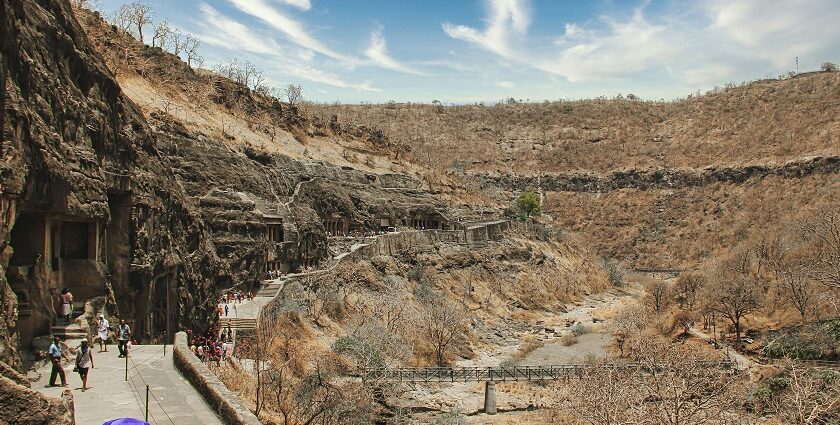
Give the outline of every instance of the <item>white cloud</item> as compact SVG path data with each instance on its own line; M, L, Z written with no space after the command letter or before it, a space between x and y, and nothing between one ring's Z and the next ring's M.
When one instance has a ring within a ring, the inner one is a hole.
M364 54L378 66L399 72L417 75L426 75L414 69L401 63L389 55L387 50L386 41L382 33L382 28L379 28L371 33L370 45Z
M550 61L535 61L537 68L565 77L571 82L592 79L615 78L662 66L678 52L676 33L670 32L666 26L652 24L646 20L641 9L637 9L631 18L625 21L619 21L613 18L602 17L606 29L585 31L575 24L566 24L564 35L554 42L562 50Z
M741 0L737 2L716 0L707 4L708 12L712 21L712 29L723 33L745 48L744 54L771 61L776 66L790 66L795 56L835 54L840 46L840 8L835 0Z
M202 30L194 35L204 43L231 50L242 50L257 54L276 55L281 48L275 42L254 35L252 31L244 25L223 15L207 4L200 4L199 9L205 18L197 23Z
M451 37L472 43L504 57L512 57L514 54L512 46L513 38L524 36L530 23L531 17L525 0L488 0L488 8L487 27L482 31L463 25L455 25L448 23L443 23L443 30Z
M281 2L297 8L304 11L311 9L311 5L309 0L280 0Z
M493 84L497 87L507 89L511 89L515 87L515 83L511 81L498 81Z
M259 19L285 35L289 40L298 45L334 59L351 63L355 62L355 59L335 51L310 35L301 23L290 18L282 13L276 8L267 3L263 0L229 0L236 8L243 12Z
M315 55L309 49L282 46L270 37L256 33L251 29L221 13L209 5L201 4L198 9L202 12L202 19L195 22L199 30L193 33L202 42L234 52L243 52L255 54L253 61L259 66L265 67L271 76L284 75L341 88L347 88L362 91L377 92L381 91L368 81L361 83L351 83L334 74L318 68L315 62Z

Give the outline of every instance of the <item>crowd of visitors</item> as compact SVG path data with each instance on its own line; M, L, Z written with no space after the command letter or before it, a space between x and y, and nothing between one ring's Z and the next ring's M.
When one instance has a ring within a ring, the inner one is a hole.
M229 342L232 342L232 331L230 326L220 331L217 326L200 335L193 334L191 330L187 330L188 337L190 342L190 349L201 361L211 365L215 362L218 367L227 357L230 346Z
M227 292L220 297L217 307L217 312L220 318L225 316L229 316L232 310L234 318L237 316L237 305L242 303L245 301L249 301L253 300L253 296L252 292L233 291Z

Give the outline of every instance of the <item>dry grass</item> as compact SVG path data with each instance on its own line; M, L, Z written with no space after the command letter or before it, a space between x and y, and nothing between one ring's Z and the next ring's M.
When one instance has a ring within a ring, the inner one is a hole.
M764 80L711 92L706 95L672 102L631 101L624 99L601 99L487 106L467 105L440 108L421 104L371 105L315 105L313 113L325 116L337 115L340 122L371 124L387 130L390 136L411 144L414 160L427 166L481 172L513 172L527 174L566 172L573 170L603 172L624 168L677 167L701 168L709 164L780 161L811 154L836 152L840 142L840 122L833 118L840 113L840 105L832 100L840 96L840 73L817 73L786 80Z

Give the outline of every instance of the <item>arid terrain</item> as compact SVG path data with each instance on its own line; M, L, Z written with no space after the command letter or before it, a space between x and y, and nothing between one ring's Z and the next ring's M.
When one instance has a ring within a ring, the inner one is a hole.
M140 3L127 4L116 16L105 16L82 2L2 0L0 195L0 423L11 416L23 423L74 424L73 409L88 408L98 395L83 397L69 390L43 391L50 335L59 336L65 350L97 335L97 315L132 325L132 339L150 353L175 341L175 367L155 369L190 394L191 406L230 424L672 423L836 424L840 417L840 72L828 70L734 84L670 101L649 101L632 95L536 103L509 100L495 104L332 104L308 102L292 84L284 93L245 77L239 61L203 68L195 50L177 51L148 44L149 28L158 36L165 28L148 23L147 40L130 25ZM56 321L62 287L74 293L69 324ZM154 399L159 415L178 408Z

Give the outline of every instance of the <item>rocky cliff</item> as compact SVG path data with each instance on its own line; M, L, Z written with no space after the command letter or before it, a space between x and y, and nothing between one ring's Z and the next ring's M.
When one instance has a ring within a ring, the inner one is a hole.
M219 266L205 226L159 154L157 140L138 108L125 96L98 53L91 48L67 1L42 1L4 0L0 41L2 45L2 141L0 169L0 196L3 200L1 274L13 279L3 292L6 327L14 321L14 295L21 300L18 331L31 336L48 332L56 296L61 287L68 287L82 299L106 294L117 302L109 310L136 323L136 334L149 337L169 328L204 326L211 321L215 295L214 277ZM164 306L164 316L157 325L144 324L144 320L155 313L153 285L164 274L169 281L158 284L173 295L172 305ZM45 301L32 298L32 287L45 288L50 295ZM15 363L14 343L4 347L3 360Z

